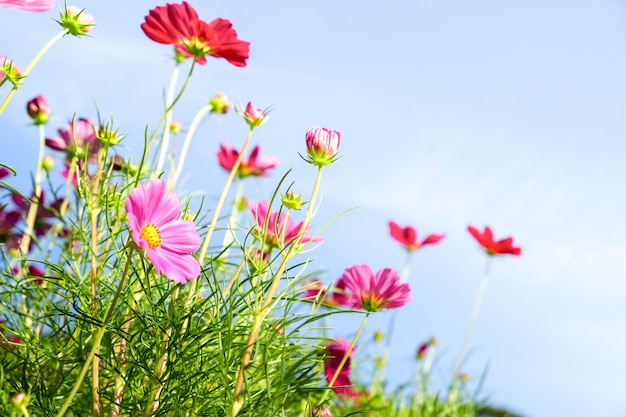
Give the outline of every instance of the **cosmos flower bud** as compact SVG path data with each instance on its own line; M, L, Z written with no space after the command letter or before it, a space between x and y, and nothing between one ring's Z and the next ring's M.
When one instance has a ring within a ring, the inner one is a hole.
M315 126L311 126L307 131L305 136L307 151L309 157L308 162L319 167L325 166L331 164L336 160L336 156L340 145L340 133L336 131Z
M226 114L229 110L233 108L233 104L230 101L228 97L224 94L220 92L215 95L216 96L209 100L209 104L211 113L220 114Z
M46 124L49 118L50 113L50 109L46 100L42 95L37 95L36 97L27 102L27 112L36 125L41 125Z
M88 32L95 23L94 16L88 13L76 6L66 7L65 12L61 14L59 23L63 28L67 29L68 33L75 36L83 36Z
M267 119L266 114L262 109L258 108L254 108L251 100L247 104L245 109L243 113L244 118L249 125L251 129L261 126Z
M301 201L301 196L300 194L296 194L292 192L289 192L282 196L281 200L283 205L289 209L295 210L299 210L302 206L305 203Z
M7 57L0 54L0 85L2 85L5 81L9 81L12 85L17 85L22 77L22 72L19 66Z

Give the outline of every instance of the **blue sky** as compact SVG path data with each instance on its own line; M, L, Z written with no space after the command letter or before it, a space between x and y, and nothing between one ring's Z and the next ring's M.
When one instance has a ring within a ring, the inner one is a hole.
M297 189L308 191L315 175L300 159L305 131L312 123L342 131L341 160L324 171L323 205L313 226L321 227L344 209L359 205L324 231L325 243L315 252L325 280L335 279L345 267L366 262L376 269L388 266L401 270L405 253L387 237L387 220L416 225L419 233L447 233L443 243L416 253L412 261L413 303L400 313L389 376L398 383L409 379L416 345L434 334L440 341L437 373L451 373L481 276L484 257L465 229L468 224L492 226L497 236L513 235L524 250L523 256L496 258L472 343L474 349L466 370L475 380L488 363L489 371L483 392L494 402L531 417L584 416L623 417L626 413L624 377L626 373L626 228L625 159L626 58L626 7L620 1L442 1L194 2L202 19L230 18L242 39L252 42L249 65L243 70L216 59L196 71L190 90L173 117L188 126L197 110L217 91L262 107L276 106L272 119L254 134L263 152L280 157L281 167L271 176L274 180L292 166ZM0 120L1 159L27 171L36 159L36 129L28 126L23 104L36 94L44 94L53 108L51 127L62 127L73 114L95 118L95 101L105 117L112 113L117 125L129 135L126 146L137 148L146 122L154 127L172 67L170 47L150 42L138 28L148 10L161 3L146 1L91 1L79 4L97 17L92 39L63 39L45 56ZM241 145L246 129L234 115L203 122L192 146L182 190L217 195L226 176L214 165L214 154L222 140ZM57 29L50 13L36 14L0 9L0 54L12 56L23 67ZM270 194L274 181L252 181L245 190ZM371 321L369 329L385 329L388 313ZM351 335L345 325L337 333Z

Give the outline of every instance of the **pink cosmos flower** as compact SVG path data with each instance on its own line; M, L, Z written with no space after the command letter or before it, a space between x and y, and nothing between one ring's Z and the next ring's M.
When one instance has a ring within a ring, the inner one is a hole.
M408 283L402 283L397 272L390 268L384 268L374 274L371 268L367 265L356 265L345 269L343 274L339 281L343 281L346 290L351 298L352 307L362 309L370 312L374 312L382 310L401 307L411 301L410 296L410 287Z
M499 240L494 240L492 231L489 226L485 226L484 232L481 233L478 229L470 225L468 227L468 231L485 250L489 256L504 254L521 255L521 247L513 247L513 238L509 237Z
M332 413L330 411L326 406L322 405L321 406L315 407L313 408L312 413L311 412L312 417L332 417Z
M79 160L94 160L99 149L100 145L97 139L93 122L86 118L80 118L69 122L66 129L59 128L57 131L61 138L46 138L45 142L47 146L55 150L67 152L67 160L70 161L75 157Z
M315 279L305 284L305 292L303 295L303 299L319 303L329 307L349 306L350 299L345 292L345 282L339 281L334 288L326 288L322 281Z
M302 232L303 222L301 222L296 225L292 217L285 212L274 212L268 213L269 207L267 200L263 200L257 204L249 200L246 202L252 214L256 224L254 232L257 239L263 240L263 235L266 244L272 247L282 248L289 244ZM320 237L311 237L305 235L301 240L301 244L306 244L312 242L320 242L324 239ZM304 232L306 234L311 229L309 224ZM267 230L263 233L266 226Z
M252 150L248 159L249 160L242 159L237 171L238 177L243 178L250 176L267 176L267 171L277 166L279 163L278 159L272 156L257 157L260 149L259 145L256 145ZM220 149L217 153L218 160L222 168L229 172L232 170L239 155L238 151L232 148L231 144L225 143L221 143Z
M324 372L328 383L330 384L342 361L346 355L350 345L349 341L339 338L335 338L334 340L327 343L324 362ZM340 371L333 385L335 393L341 396L347 396L351 398L358 398L358 392L352 386L349 376L351 368L351 362L356 346L350 353L346 361Z
M195 9L185 1L180 4L167 4L163 6L158 6L150 11L141 27L144 32L151 40L163 44L173 44L176 51L186 58L194 58L197 63L203 66L206 62L206 55L223 58L235 66L244 67L249 55L249 42L237 39L237 34L229 20L218 18L208 23L200 19Z
M158 273L162 273L169 279L178 283L184 284L200 275L200 264L190 253L200 248L200 237L193 222L184 220L177 220L180 210L180 202L175 193L166 193L166 183L161 179L157 179L132 190L126 202L126 209L132 237L137 246L143 249Z
M311 125L307 131L305 136L305 140L310 163L317 166L325 166L334 162L339 149L340 141L340 133L336 131Z
M86 12L82 9L76 6L68 6L60 17L60 25L68 30L68 33L75 36L81 36L86 34L95 24L95 19L93 15Z
M11 171L4 167L0 166L0 179L2 179L10 175L11 173Z
M54 221L53 219L57 217L60 208L64 200L60 198L47 205L45 203L45 195L43 190L40 195L40 200L38 204L33 228L35 236L40 237L46 234L52 228ZM22 218L26 218L32 204L26 199L20 195L16 194L12 194L11 199L16 206ZM31 199L35 199L35 194L31 195Z
M252 129L260 126L267 120L266 113L262 109L253 107L252 101L249 101L246 106L244 111L243 116L246 121Z
M0 8L9 8L26 11L39 12L43 12L49 10L54 7L54 0L0 0Z
M402 245L410 252L418 249L426 245L437 243L446 236L443 234L429 234L424 240L420 242L417 237L417 233L414 227L410 226L402 227L395 222L391 220L388 222L389 226L390 234L392 238Z

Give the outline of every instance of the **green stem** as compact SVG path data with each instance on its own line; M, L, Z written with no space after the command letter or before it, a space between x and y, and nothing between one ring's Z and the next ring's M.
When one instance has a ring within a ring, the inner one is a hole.
M34 225L37 216L37 212L40 204L41 190L41 180L43 168L42 168L44 156L45 144L45 134L43 125L38 125L39 135L39 149L35 174L35 182L34 187L33 200L30 205L26 220L26 227L20 247L21 254L25 257L28 253L33 233Z
M451 385L452 387L456 386L456 380L459 375L462 364L464 359L465 353L469 343L473 329L476 323L484 294L488 283L490 267L490 264L492 256L487 256L485 267L479 290L475 299L469 323L466 332L452 376Z
M181 149L181 153L179 159L175 172L168 186L168 190L172 190L182 171L190 143L190 142L201 119L205 114L210 112L213 106L207 105L199 110L194 118L185 138L185 140Z
M99 349L103 336L106 331L106 327L112 315L127 277L133 252L131 251L128 255L118 287L103 321L100 330L96 335L91 349L76 380L71 392L68 395L61 409L57 414L57 417L63 417L67 411L80 387L89 369L97 350Z
M21 79L16 83L7 95L0 106L0 116L6 107L21 84L21 80L28 76L31 71L35 65L50 47L60 39L68 33L68 29L64 29L49 40L33 59L22 73Z
M368 312L365 316L358 330L349 347L336 370L330 382L329 383L329 387L332 388L342 370L350 355L352 351L364 328L370 313ZM318 403L318 406L322 405L326 399L330 390L326 389L321 399Z
M220 196L213 212L212 218L208 228L207 233L200 249L198 259L201 266L207 253L210 241L229 189L236 175L246 150L250 142L252 136L253 128L250 129L238 156L232 168L221 192ZM192 281L186 304L188 307L196 294L197 279Z

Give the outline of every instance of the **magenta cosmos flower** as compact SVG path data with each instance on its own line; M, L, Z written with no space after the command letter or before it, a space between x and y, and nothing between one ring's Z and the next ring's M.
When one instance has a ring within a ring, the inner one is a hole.
M402 307L410 301L410 287L408 283L402 283L397 272L390 268L384 268L374 274L371 268L367 265L356 265L345 269L343 274L339 281L345 286L345 289L351 298L352 307L362 309L370 312L374 312L386 309Z
M166 193L166 183L161 179L151 180L148 184L134 189L130 194L126 202L126 210L134 242L143 249L158 273L162 273L169 279L178 283L184 284L188 281L200 275L200 264L190 253L200 248L200 238L192 221L177 220L180 210L180 202L175 193Z
M62 151L67 153L66 161L70 161L75 157L78 161L86 160L90 161L94 160L100 147L99 142L96 137L94 124L91 120L84 118L80 118L69 122L66 129L59 128L57 131L61 138L46 138L45 142L48 147L55 150Z
M266 244L272 247L282 248L292 242L302 230L303 222L301 222L296 225L292 217L285 212L274 212L268 213L269 207L267 200L263 200L256 204L248 199L247 204L252 214L256 224L254 232L256 238L260 240L264 240ZM324 239L320 237L311 237L305 235L301 240L301 244L306 244L312 242L320 242ZM306 234L311 229L309 224L304 232ZM267 230L263 229L267 226Z
M425 239L420 242L418 239L417 232L415 228L411 226L401 227L395 222L390 220L388 223L391 237L411 252L420 248L426 245L436 244L446 236L443 234L430 234Z
M350 342L340 338L336 338L326 344L324 364L324 372L328 383L330 384L342 361L346 355L350 346ZM350 353L332 386L336 394L353 398L358 397L358 392L353 388L349 377L351 368L351 362L356 346Z
M467 227L469 232L484 249L489 256L504 254L521 255L521 248L513 246L513 238L509 237L498 240L494 240L492 231L489 226L485 226L484 232L481 232L471 225Z
M242 159L238 168L237 173L238 177L243 178L250 176L267 176L267 171L279 165L278 159L272 156L257 157L261 148L257 144L252 150L247 160ZM217 153L217 156L220 166L228 172L232 170L239 155L239 152L233 148L229 143L223 143L220 145L220 149Z
M244 110L243 115L244 120L248 123L251 129L261 126L267 119L267 114L260 108L255 108L252 103L252 101L249 101L246 106Z
M43 12L49 10L54 7L54 0L0 0L0 8L9 8L26 11L39 12Z
M151 40L163 44L172 44L177 52L181 54L186 58L194 58L197 63L202 65L206 64L206 55L223 58L235 66L244 67L249 55L249 42L237 39L237 32L233 29L230 21L218 18L209 23L200 19L195 9L185 1L181 4L167 4L163 6L158 6L150 11L141 27L144 32Z
M315 126L310 126L305 135L305 140L310 163L317 166L325 166L334 162L340 146L340 133L336 131Z

